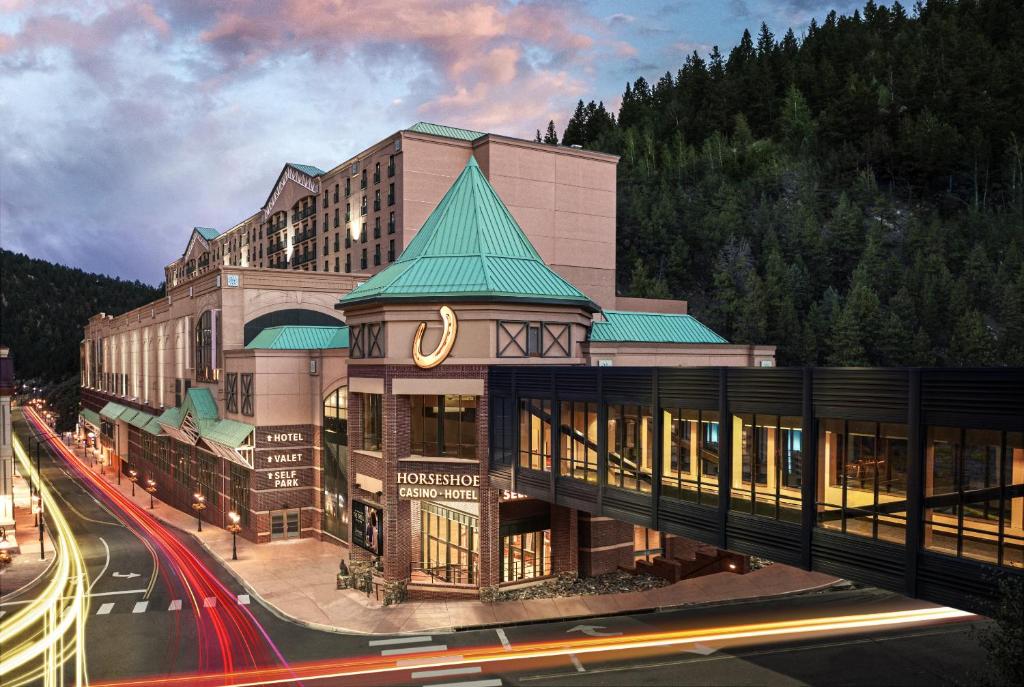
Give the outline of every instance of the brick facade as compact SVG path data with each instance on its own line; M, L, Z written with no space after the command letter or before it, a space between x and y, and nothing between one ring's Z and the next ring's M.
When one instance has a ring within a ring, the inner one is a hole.
M580 573L585 576L594 576L613 572L621 567L633 568L634 538L634 526L606 517L600 517L580 512L579 517L579 565Z

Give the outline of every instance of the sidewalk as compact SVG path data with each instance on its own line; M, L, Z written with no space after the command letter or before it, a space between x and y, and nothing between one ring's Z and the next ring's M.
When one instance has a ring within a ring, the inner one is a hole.
M316 629L357 633L394 633L437 632L483 626L516 624L528 621L564 620L727 601L750 600L823 589L842 581L833 576L777 564L743 575L722 573L686 580L664 587L641 592L484 603L478 600L410 601L387 607L354 590L336 590L338 563L347 553L346 547L306 538L257 545L238 537L238 561L231 560L232 534L208 524L201 533L196 532L196 518L158 502L152 514L163 522L185 531L196 539L233 574L244 587L279 617ZM148 510L149 494L137 487L135 501ZM130 497L131 483L122 479L121 491ZM116 486L116 478L108 473L106 480Z
M55 559L53 542L48 528L44 528L44 536L43 547L44 559L40 559L39 532L31 507L28 481L16 473L13 480L14 512L16 525L13 530L8 529L8 542L16 541L21 553L14 554L10 565L0 573L0 597L6 602L17 599L11 594L33 581L44 573Z

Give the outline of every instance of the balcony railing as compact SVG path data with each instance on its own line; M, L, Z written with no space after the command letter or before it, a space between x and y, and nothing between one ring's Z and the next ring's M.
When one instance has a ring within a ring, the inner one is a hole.
M293 236L292 242L293 246L298 244L309 239L316 237L317 233L316 229L312 227L304 231L297 233Z

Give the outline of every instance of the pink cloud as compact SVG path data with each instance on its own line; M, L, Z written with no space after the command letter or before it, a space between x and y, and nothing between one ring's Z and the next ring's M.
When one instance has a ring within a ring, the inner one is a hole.
M277 53L307 52L322 61L337 56L372 55L371 63L391 44L413 48L442 80L442 88L421 103L419 110L441 120L456 120L473 127L536 125L533 119L522 123L524 95L530 103L530 111L548 112L582 90L582 85L565 74L586 64L594 39L574 28L572 8L556 4L471 0L380 0L370 11L356 3L333 0L288 0L263 6L257 11L239 0L220 3L211 24L201 32L200 39L217 52L221 59L237 68L257 64ZM550 56L545 63L537 54ZM518 111L519 120L509 116Z

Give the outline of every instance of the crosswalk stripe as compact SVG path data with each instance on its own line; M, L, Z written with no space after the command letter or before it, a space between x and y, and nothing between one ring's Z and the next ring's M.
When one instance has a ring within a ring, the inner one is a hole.
M145 612L149 603L148 599L143 601L136 602L132 611L133 614L136 614Z
M204 607L209 608L216 606L216 597L204 597Z
M443 683L432 685L430 687L502 687L503 683L500 679L483 679L485 680L465 681L461 682Z
M250 605L250 596L247 594L238 594L238 604L243 605Z
M105 615L110 613L113 608L115 604L113 603L104 603L98 608L96 615Z
M393 649L388 649L381 651L381 656L389 656L418 653L441 652L448 650L447 645L433 645L429 646L424 646L408 647Z
M168 608L168 611L180 611L182 607L182 600L176 599L177 600L172 600Z
M432 640L432 636L409 636L390 639L380 640L372 640L368 642L368 646L380 646L406 644L428 642Z
M411 679L433 678L460 675L473 674L482 672L482 666L468 666L468 667L421 671L411 672Z

